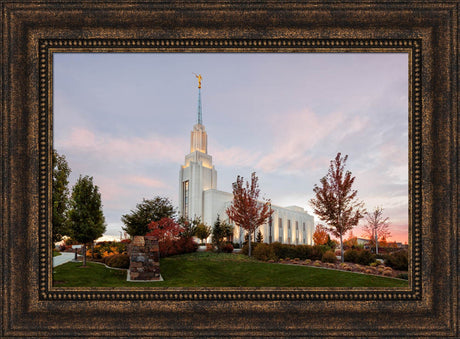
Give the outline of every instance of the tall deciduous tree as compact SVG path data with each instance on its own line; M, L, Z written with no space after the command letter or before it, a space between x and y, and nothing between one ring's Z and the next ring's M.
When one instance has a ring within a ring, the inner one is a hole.
M373 211L369 213L369 212L365 213L365 217L367 224L363 228L364 234L371 239L371 243L375 244L376 254L378 254L378 242L388 238L392 235L389 230L389 217L383 218L383 207L375 207Z
M331 161L327 175L320 180L320 186L315 185L313 190L316 196L310 202L314 209L314 213L324 222L329 226L329 230L332 234L340 239L341 254L342 262L344 261L343 244L343 237L345 233L355 227L363 216L364 211L363 203L357 200L357 190L353 190L352 187L355 179L348 170L344 171L348 156L341 157L341 153L338 153L335 159Z
M323 245L327 243L329 239L329 235L327 231L327 228L320 224L318 224L315 229L315 231L313 234L313 240L315 245Z
M64 235L68 235L69 233L67 218L67 214L69 206L69 198L70 192L68 186L69 181L68 180L71 170L64 156L59 155L56 150L53 150L52 161L52 236L53 243L54 242L60 241Z
M164 197L157 196L152 199L143 199L142 203L137 204L135 209L128 214L122 216L121 219L125 226L121 228L131 236L144 236L149 230L148 226L151 222L155 222L159 221L163 218L174 218L176 212L170 200Z
M247 182L244 186L244 178L240 176L237 177L237 181L233 183L233 200L231 206L225 210L231 221L233 221L237 225L245 229L249 234L249 256L251 256L251 235L260 225L264 224L273 212L270 207L270 201L265 201L264 203L258 202L260 191L258 184L258 178L254 171L251 176L251 183Z
M93 185L93 178L88 176L80 177L73 187L69 213L69 224L72 238L74 239L83 245L83 266L86 266L86 245L91 242L102 236L106 229L105 220L102 209L101 196L97 185Z

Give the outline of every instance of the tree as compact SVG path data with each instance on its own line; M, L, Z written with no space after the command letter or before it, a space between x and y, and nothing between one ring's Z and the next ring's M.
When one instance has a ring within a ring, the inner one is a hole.
M369 213L366 211L365 216L367 223L363 228L364 233L367 238L368 236L372 245L375 244L376 254L378 254L378 242L388 238L391 236L389 229L389 217L383 218L383 207L375 207L373 211Z
M148 232L148 225L153 221L158 221L164 218L172 218L175 216L176 212L170 200L164 197L157 196L152 199L143 199L142 203L137 204L135 210L131 210L130 214L122 215L121 220L126 226L121 228L128 233L131 237L136 235L143 236Z
M315 185L313 190L315 194L315 198L311 199L310 202L314 209L314 213L324 222L330 226L329 230L332 234L340 239L341 257L344 263L343 242L343 235L357 225L359 221L363 216L364 211L363 203L357 200L357 190L353 190L352 187L355 179L348 170L344 174L344 170L348 156L341 157L341 153L337 153L336 159L331 161L327 175L320 180L321 186Z
M313 234L313 240L315 245L323 245L327 243L330 238L328 232L327 233L327 228L320 224L318 224L315 229L315 231Z
M260 191L258 184L258 178L254 171L251 176L251 185L247 181L244 188L244 178L239 176L237 177L237 181L233 183L233 200L231 206L225 210L231 221L235 221L235 224L245 229L249 234L249 248L248 255L251 256L251 233L255 231L260 225L264 224L269 217L273 212L270 207L270 202L269 200L262 203L258 202Z
M220 221L220 217L218 214L216 222L214 224L212 231L212 242L213 244L217 249L220 253L224 244L224 238L226 238L230 237L233 233L233 226L230 224L224 221Z
M180 224L183 229L183 230L181 234L182 237L186 238L190 238L196 235L197 228L200 223L201 223L201 219L199 218L195 218L194 220L190 221L185 218L186 217L181 216L178 220L179 226Z
M149 236L153 236L157 237L159 246L160 255L164 257L170 254L170 250L175 246L175 242L181 238L181 234L184 232L184 228L178 223L171 218L165 217L157 221L153 221L148 224L148 231L145 235Z
M201 223L197 226L195 235L201 240L201 243L203 243L203 240L208 238L211 234L211 228L203 223Z
M354 248L358 247L358 240L356 236L355 237L353 233L352 230L345 241L344 239L344 246L346 246L350 248Z
M53 150L52 161L52 214L52 238L53 242L61 241L64 235L68 235L69 231L67 219L67 214L69 206L69 198L70 192L68 188L68 180L71 170L64 156L59 155L56 150Z
M262 243L263 241L263 235L260 230L258 230L257 235L256 242L258 243Z
M69 216L69 224L72 238L74 239L83 245L83 266L86 266L86 245L103 235L106 229L105 220L102 209L101 195L97 186L93 184L93 178L86 176L83 177L80 175L79 179L73 187L70 205Z

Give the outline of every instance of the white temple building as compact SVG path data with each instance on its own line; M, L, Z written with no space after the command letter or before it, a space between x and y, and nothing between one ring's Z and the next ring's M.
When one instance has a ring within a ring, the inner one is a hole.
M234 195L217 189L217 172L212 162L212 156L207 153L207 135L202 120L201 95L201 74L199 78L198 109L198 117L191 133L190 153L185 156L185 164L181 167L179 175L179 212L181 216L191 220L199 217L207 226L212 226L219 215L221 220L229 220L225 210L230 206ZM288 244L304 244L313 245L314 218L302 208L297 206L282 207L271 204L273 212L270 226L270 220L259 227L265 243L277 241ZM243 243L245 234L245 230L237 226L234 229L233 241Z

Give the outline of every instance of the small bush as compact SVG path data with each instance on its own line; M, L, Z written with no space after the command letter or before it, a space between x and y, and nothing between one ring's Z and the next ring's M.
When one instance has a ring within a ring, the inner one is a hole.
M259 243L255 249L254 248L253 257L256 259L264 261L272 260L276 260L278 259L275 254L273 247L268 244L264 243Z
M233 248L235 249L239 249L240 248L240 244L238 242L234 242L236 243L233 243Z
M206 251L209 252L214 250L214 245L209 243L207 243L206 246Z
M232 253L234 248L232 244L230 243L226 243L228 244L223 245L221 249L223 251L221 252L228 253Z
M344 261L349 262L355 263L356 262L359 255L358 251L353 249L349 249L344 252Z
M402 250L385 256L385 264L395 269L407 271L408 269L408 254L407 250Z
M248 255L249 251L249 243L248 243L244 244L244 245L242 249L242 254L247 255ZM251 251L252 253L250 254L253 254L255 249L259 243L251 242Z
M366 250L360 250L362 251L358 251L358 254L357 263L364 265L368 265L373 262L375 261L375 256L370 251Z
M397 275L397 278L402 279L408 280L408 273L401 273Z
M324 262L330 263L334 263L338 260L337 259L334 252L332 251L326 251L323 255L321 261Z
M130 264L130 259L128 255L126 254L114 254L104 258L104 262L107 264L105 265L116 268L121 268L128 269Z
M349 249L344 252L344 259L345 261L363 265L368 265L373 262L375 261L375 255L370 252L371 251L365 250Z

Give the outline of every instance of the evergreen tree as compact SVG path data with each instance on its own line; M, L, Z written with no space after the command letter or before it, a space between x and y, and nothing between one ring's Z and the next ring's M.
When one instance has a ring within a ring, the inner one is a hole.
M258 243L262 243L263 241L263 236L260 230L258 230L256 241Z
M169 218L174 219L176 212L170 200L167 198L157 196L152 199L143 199L142 203L136 205L136 210L131 210L130 214L122 215L121 220L126 225L122 229L127 232L131 236L144 236L149 231L148 226L151 222L157 222L163 218Z
M220 220L220 216L218 214L216 222L214 224L212 231L212 242L219 252L221 251L224 244L224 238L229 237L233 234L233 226L225 222Z
M93 178L86 176L80 176L73 188L72 192L69 215L69 224L72 238L74 239L83 245L83 266L86 266L86 244L91 243L102 235L106 229L105 220L102 209L101 195L97 186L93 184Z
M69 199L68 178L71 170L64 156L59 155L56 150L53 150L52 161L52 238L53 242L61 241L63 236L69 234L67 219L67 215L69 204Z

